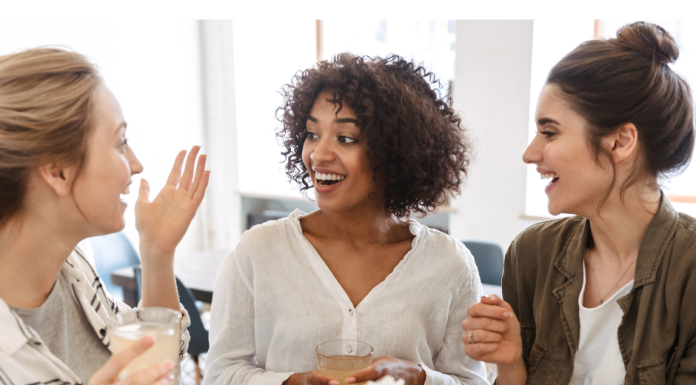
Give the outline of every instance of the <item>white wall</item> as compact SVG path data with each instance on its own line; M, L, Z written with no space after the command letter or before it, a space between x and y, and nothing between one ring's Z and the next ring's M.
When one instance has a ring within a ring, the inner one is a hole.
M521 158L528 141L533 21L476 21L458 21L456 27L456 63L453 95L455 106L463 118L463 122L474 145L475 158L471 165L468 183L463 187L463 194L450 204L459 211L451 215L450 224L451 235L459 239L478 239L498 242L505 250L519 232L537 221L520 218L525 209L526 167Z

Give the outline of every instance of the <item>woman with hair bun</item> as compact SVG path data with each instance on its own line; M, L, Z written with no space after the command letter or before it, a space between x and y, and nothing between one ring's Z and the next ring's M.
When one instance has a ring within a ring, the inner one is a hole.
M360 383L387 375L404 380L407 385L440 385L487 384L484 364L467 357L459 341L461 320L466 317L466 310L483 292L474 259L461 242L436 230L425 227L408 216L412 213L425 213L444 203L450 193L458 193L468 167L469 151L458 116L447 99L440 97L441 86L431 73L398 56L371 58L342 54L298 74L284 90L285 103L279 110L282 126L277 135L284 140L287 174L305 190L314 188L319 210L308 214L296 210L287 218L259 225L246 232L237 247L224 261L218 273L212 307L210 335L211 345L206 364L205 385L338 385L337 379L318 374L315 348L322 342L339 339L360 340L373 346L376 359L371 366L348 376L346 383Z
M113 356L108 349L110 341L105 329L109 319L129 308L124 304L115 302L107 293L93 268L76 246L82 239L123 230L126 204L119 196L129 193L132 175L142 172L143 168L126 141L126 123L117 100L105 85L95 66L80 54L61 49L38 48L0 57L0 384L168 385L176 363L163 363L141 371L119 381L117 377L122 368L154 344L152 337L145 337ZM210 173L204 170L205 156L200 156L194 178L194 165L199 147L193 147L181 175L186 150L179 153L166 185L153 201L149 201L149 185L143 178L135 210L143 272L143 296L141 306L169 308L182 313L179 360L185 356L189 335L186 329L190 321L178 298L173 269L174 250L184 235L202 200Z
M678 58L678 48L672 36L655 24L637 22L620 28L615 39L586 41L555 64L539 97L536 113L538 132L522 157L527 164L535 164L542 178L551 179L546 189L550 214L570 213L576 216L547 221L529 227L514 240L506 255L502 298L485 298L468 309L469 318L463 322L463 339L468 356L498 365L500 384L692 384L696 375L696 234L696 218L676 212L660 188L658 180L683 170L690 162L694 148L693 100L688 84L668 66Z

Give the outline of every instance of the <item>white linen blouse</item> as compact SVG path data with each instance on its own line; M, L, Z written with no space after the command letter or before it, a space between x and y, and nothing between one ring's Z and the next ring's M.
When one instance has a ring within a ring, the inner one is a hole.
M473 257L463 244L450 236L422 225L411 218L409 228L414 237L410 250L384 281L379 284L355 307L326 264L303 234L299 219L306 215L297 209L289 217L256 226L245 233L234 251L227 256L219 269L215 285L211 314L210 338L211 346L206 361L205 385L280 385L294 373L317 369L315 347L323 342L338 339L360 340L374 347L374 357L391 356L420 364L426 374L426 385L487 384L485 365L466 356L461 338L461 324L466 318L466 309L481 298L482 287Z

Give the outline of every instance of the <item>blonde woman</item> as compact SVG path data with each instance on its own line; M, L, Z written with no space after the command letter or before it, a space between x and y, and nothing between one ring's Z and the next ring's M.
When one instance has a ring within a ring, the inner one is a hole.
M139 173L144 169L126 142L126 124L119 105L94 66L80 54L58 49L40 48L0 57L0 384L114 384L119 370L153 344L149 336L112 357L104 327L109 318L128 307L112 300L103 288L100 279L75 245L88 237L120 231L124 226L125 203L119 196L128 193L132 175ZM204 170L205 156L200 156L194 178L194 163L199 147L193 147L181 176L185 150L178 155L167 184L151 203L148 198L149 185L142 180L136 208L136 226L140 234L143 271L143 306L167 307L182 312L181 357L185 351L189 337L185 329L189 323L188 316L179 303L173 271L174 250L186 231L204 195L210 173ZM174 363L166 363L139 372L118 383L132 385L169 384Z

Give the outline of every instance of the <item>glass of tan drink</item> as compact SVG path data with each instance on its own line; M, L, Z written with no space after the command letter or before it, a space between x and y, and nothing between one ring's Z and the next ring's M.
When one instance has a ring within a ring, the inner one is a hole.
M118 377L120 380L140 371L164 362L176 363L178 359L180 342L180 321L182 314L171 309L154 307L138 308L118 314L111 318L106 329L110 339L110 350L116 354L143 337L148 336L154 337L155 342L151 347L128 364L120 373Z
M354 340L335 340L322 343L316 347L318 371L325 376L339 381L340 385L347 385L345 379L358 371L371 365L374 352L373 347L366 343Z

